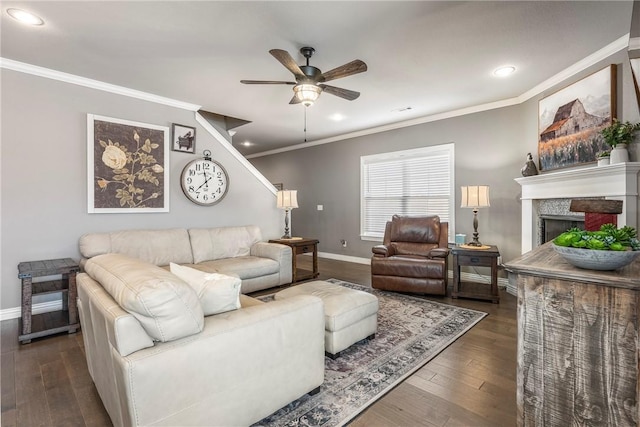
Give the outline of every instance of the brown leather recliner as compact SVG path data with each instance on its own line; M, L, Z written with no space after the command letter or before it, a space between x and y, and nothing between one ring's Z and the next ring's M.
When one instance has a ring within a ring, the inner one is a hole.
M383 244L372 247L373 255L371 261L372 283L373 288L393 291L445 295L448 281L448 222L440 222L439 216L424 216L418 217L394 215L391 221L387 221Z

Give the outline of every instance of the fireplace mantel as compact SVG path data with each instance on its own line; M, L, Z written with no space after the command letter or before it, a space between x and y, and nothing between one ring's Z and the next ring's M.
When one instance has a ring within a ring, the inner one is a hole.
M578 198L601 197L623 201L623 211L618 217L618 226L627 225L638 228L638 214L640 210L638 193L640 185L639 177L640 167L640 162L629 162L611 165L567 170L514 179L522 186L522 254L530 251L535 245L538 226L538 212L536 200L567 198Z

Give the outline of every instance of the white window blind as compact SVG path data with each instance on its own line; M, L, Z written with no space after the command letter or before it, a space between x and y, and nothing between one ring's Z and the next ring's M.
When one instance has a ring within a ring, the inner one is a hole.
M441 222L449 222L449 240L454 241L451 237L454 229L453 221L454 203L454 144L446 144L436 146L361 157L361 237L379 241L383 236L386 222L395 214L404 215L439 215Z

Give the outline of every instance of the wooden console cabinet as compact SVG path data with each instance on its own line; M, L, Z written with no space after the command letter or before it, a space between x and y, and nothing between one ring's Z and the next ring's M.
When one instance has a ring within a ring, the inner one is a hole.
M517 422L518 426L638 426L639 422L639 389L640 258L628 266L614 271L599 271L579 269L567 263L547 243L506 264L510 282L514 280L518 291L518 325Z

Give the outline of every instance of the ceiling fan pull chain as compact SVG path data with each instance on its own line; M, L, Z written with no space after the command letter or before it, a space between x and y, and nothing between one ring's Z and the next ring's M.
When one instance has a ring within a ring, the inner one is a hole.
M304 142L307 142L307 107L305 107L304 110Z

